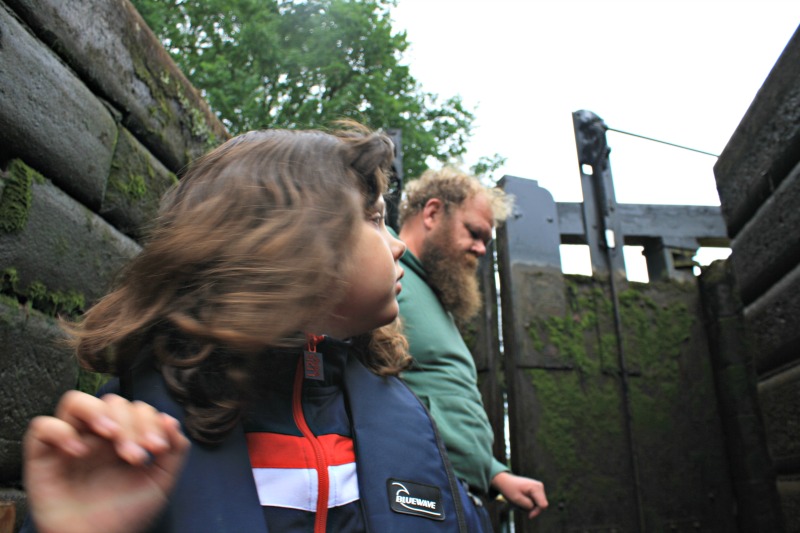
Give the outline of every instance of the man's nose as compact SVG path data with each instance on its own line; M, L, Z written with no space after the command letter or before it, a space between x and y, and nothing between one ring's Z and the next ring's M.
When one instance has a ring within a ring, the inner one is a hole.
M474 239L473 244L471 250L473 253L479 257L481 257L485 255L487 251L486 244L480 239Z

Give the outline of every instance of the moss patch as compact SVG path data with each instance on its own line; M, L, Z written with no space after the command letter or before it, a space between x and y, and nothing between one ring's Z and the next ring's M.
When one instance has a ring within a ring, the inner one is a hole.
M50 290L42 283L38 281L32 281L26 289L19 288L20 276L15 268L9 267L0 272L0 294L14 300L19 304L38 311L50 317L75 317L82 313L85 306L85 298L82 293L71 290L66 291Z
M104 374L90 371L83 368L79 368L78 380L77 382L76 389L91 395L95 395L101 386L108 382L111 376Z
M119 191L132 202L139 200L145 197L147 193L147 187L145 179L142 175L132 173L127 175L127 180L111 180L109 184Z
M577 503L589 482L596 492L609 497L620 490L619 473L611 465L617 462L614 457L624 445L623 427L619 422L621 399L616 381L607 377L586 375L579 372L566 373L535 369L525 371L542 406L536 438L538 445L546 457L552 471L561 473L547 481L552 487L547 490L559 501ZM588 481L573 477L578 473Z
M45 179L38 173L20 160L16 159L11 161L7 172L3 177L2 197L0 195L0 231L7 233L23 230L26 226L32 201L32 193L31 188L34 181L41 182Z
M85 306L85 298L82 294L72 290L64 291L56 291L48 290L46 286L40 282L32 282L28 288L27 294L31 306L49 316L74 316L82 312Z
M523 369L535 398L537 424L534 442L550 476L548 492L553 500L577 507L597 508L601 498L627 500L630 483L629 455L613 305L606 285L588 278L575 279L568 276L566 280L567 312L562 316L531 317L526 328L534 350L554 349L559 369ZM688 308L694 297L681 284L632 284L618 296L635 440L648 451L651 471L663 477L669 475L664 465L673 459L670 455L649 451L667 448L667 443L676 441L674 431L684 423L685 411L692 411L697 403L708 400L685 377L692 358L687 356L687 349L697 317L696 310ZM585 500L595 494L601 495L596 503ZM676 468L674 474L677 479L683 470ZM676 487L683 486L676 478Z

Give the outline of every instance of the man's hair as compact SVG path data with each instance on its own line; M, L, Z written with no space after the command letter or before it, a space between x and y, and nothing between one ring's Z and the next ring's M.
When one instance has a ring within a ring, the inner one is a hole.
M439 170L427 170L418 179L409 181L405 186L403 198L400 205L399 218L399 225L402 226L405 221L421 212L430 199L436 198L442 201L447 211L451 206L459 207L467 200L478 194L485 194L490 203L495 224L503 222L508 216L511 210L512 198L499 188L484 186L476 177L460 171L452 167L445 167Z
M141 351L154 355L169 390L186 408L186 425L191 436L203 442L217 442L239 421L253 363L277 349L302 345L304 329L333 309L346 292L346 281L355 265L351 256L357 225L363 222L364 213L387 189L387 175L393 156L393 145L387 136L351 124L337 132L271 130L249 132L232 139L193 163L178 183L163 199L159 216L140 254L129 264L114 289L87 312L81 322L66 326L83 366L101 372L124 374L136 364ZM402 338L391 325L354 340L358 357L376 374L397 373L410 361Z

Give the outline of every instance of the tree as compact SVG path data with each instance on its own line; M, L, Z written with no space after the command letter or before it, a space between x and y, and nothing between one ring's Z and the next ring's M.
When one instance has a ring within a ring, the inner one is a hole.
M507 162L507 158L496 153L492 156L481 156L475 164L470 167L470 173L476 176L487 186L495 186L499 178L499 177L494 174Z
M432 157L442 162L455 160L464 154L475 115L464 107L459 95L441 100L437 95L425 92L401 61L408 44L405 32L393 33L389 10L395 0L131 0L189 79L201 92L228 129L235 134L251 129L279 127L295 128L326 127L340 118L353 118L373 128L399 128L402 133L405 175L414 178L427 168L426 159Z

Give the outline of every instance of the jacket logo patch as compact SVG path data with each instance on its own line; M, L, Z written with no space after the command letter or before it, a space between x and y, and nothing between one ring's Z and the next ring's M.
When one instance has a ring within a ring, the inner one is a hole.
M400 480L390 479L387 482L387 487L391 509L396 512L438 520L444 520L444 512L442 505L440 489L433 486Z

